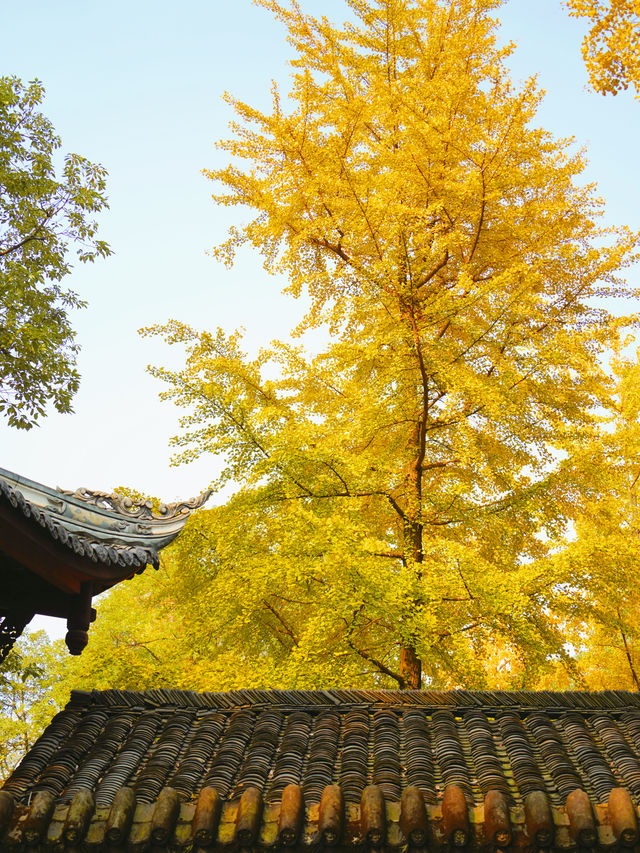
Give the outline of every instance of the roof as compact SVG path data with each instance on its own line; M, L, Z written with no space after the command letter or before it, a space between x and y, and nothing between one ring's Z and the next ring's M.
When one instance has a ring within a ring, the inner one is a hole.
M74 491L50 488L29 479L0 468L0 502L41 528L46 535L77 556L88 558L91 562L127 569L141 569L148 565L159 566L158 552L175 538L184 525L191 511L202 506L211 494L208 490L196 498L170 504L159 503L155 508L150 500L137 501L125 496L80 488Z
M640 695L623 692L581 693L382 691L243 691L201 694L169 690L75 692L0 791L0 821L7 830L0 849L27 843L31 849L73 849L84 840L84 849L171 850L289 847L303 849L327 846L488 850L496 848L557 849L632 847L638 839L637 807L640 802Z
M0 468L0 662L6 657L16 640L35 613L68 619L67 645L72 653L79 654L86 644L89 624L96 614L91 608L91 598L152 565L157 568L159 564L159 551L177 536L192 511L203 505L210 494L210 490L191 500L166 505L82 488L73 492L50 488Z

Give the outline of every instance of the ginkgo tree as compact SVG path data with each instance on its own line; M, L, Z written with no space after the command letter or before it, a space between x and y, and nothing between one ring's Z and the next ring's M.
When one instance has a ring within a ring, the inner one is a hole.
M295 54L290 92L285 100L274 86L272 111L264 113L229 97L237 115L232 138L220 144L233 163L207 174L217 183L216 202L251 214L215 252L229 264L243 244L262 252L267 270L287 274L291 296L307 295L309 307L297 331L324 327L326 346L313 356L300 345L278 343L249 360L236 333L195 331L177 322L151 330L188 349L184 370L152 370L170 385L165 394L183 408L182 460L213 452L227 460L218 485L233 482L237 492L224 506L201 515L195 538L183 540L173 557L197 579L208 645L199 652L228 673L249 657L255 684L375 683L416 689L425 684L481 684L496 646L521 661L521 679L550 657L568 661L561 624L548 609L554 581L540 564L599 487L576 461L578 451L599 441L614 389L602 356L619 348L620 331L636 320L610 315L599 296L636 297L619 274L636 256L637 236L599 226L602 207L591 186L580 183L583 160L567 140L557 140L534 123L541 96L533 80L514 87L504 66L510 49L497 45L496 0L348 0L352 21L340 27L269 0L259 2L284 23Z
M556 584L556 593L552 605L567 630L567 638L575 649L577 665L592 689L640 689L640 632L636 616L638 607L637 568L640 557L640 510L638 496L640 485L640 362L635 358L614 359L612 371L618 383L615 398L599 442L584 447L579 464L583 467L586 479L596 486L585 499L582 511L576 514L573 535L569 541L559 542L546 559L548 578L562 579L562 584Z
M640 5L637 0L566 0L572 16L586 18L592 26L583 41L582 51L592 87L603 94L615 94L632 86L636 92L636 97L640 97Z

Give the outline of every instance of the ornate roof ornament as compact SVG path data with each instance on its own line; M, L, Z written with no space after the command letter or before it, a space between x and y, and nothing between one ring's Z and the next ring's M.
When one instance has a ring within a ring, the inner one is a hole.
M86 631L95 614L90 605L92 597L151 565L158 569L160 551L178 535L192 511L203 506L211 493L210 489L190 500L167 504L82 488L72 491L52 488L0 468L0 660L4 659L22 628L18 632L15 625L26 625L35 613L67 618L69 629L67 643L72 653L79 654L86 643Z
M189 515L193 511L203 506L211 494L211 490L204 491L197 497L168 504L144 499L136 499L116 493L109 493L101 491L95 491L81 487L73 491L57 489L60 494L80 500L105 510L115 512L127 517L134 518L159 519L168 520Z

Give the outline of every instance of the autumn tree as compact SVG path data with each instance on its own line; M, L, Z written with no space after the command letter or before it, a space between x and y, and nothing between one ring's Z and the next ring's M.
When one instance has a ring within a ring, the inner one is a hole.
M174 321L159 332L188 349L184 371L153 371L170 384L166 395L186 410L177 442L186 461L202 453L217 453L228 461L218 483L234 482L239 488L227 505L201 517L199 549L181 557L208 574L212 657L252 634L257 668L277 659L297 685L361 679L415 689L425 683L482 683L484 661L500 646L533 669L553 657L567 658L560 629L543 608L549 581L538 563L583 505L588 490L574 453L597 438L601 412L609 410L613 388L601 357L618 346L619 329L632 321L611 316L596 297L635 295L618 274L634 255L637 237L623 230L605 231L597 223L602 210L591 186L581 186L582 156L534 124L540 97L533 80L516 89L503 66L509 50L496 44L496 0L349 0L353 20L341 28L270 0L260 2L284 23L296 56L288 101L274 87L272 112L263 113L230 97L238 117L232 138L220 145L234 163L207 174L219 185L216 202L254 214L216 252L228 264L244 243L262 252L267 270L287 274L291 295L307 294L310 307L297 330L326 329L326 347L316 355L281 342L249 361L237 335L194 331Z
M616 391L598 442L584 447L581 453L575 455L575 464L583 469L585 479L593 486L575 517L573 534L568 542L559 540L539 568L556 582L549 587L548 607L555 612L565 627L567 641L575 648L576 665L582 672L585 683L592 689L640 689L640 632L636 615L640 602L637 586L637 568L640 557L640 508L638 497L640 486L640 363L626 358L613 360L611 371L616 380Z
M592 26L583 41L582 51L592 87L603 94L615 94L632 86L636 92L636 96L640 98L640 6L636 0L567 0L570 12L573 16L586 18Z
M57 696L54 687L59 680L66 652L60 643L51 645L44 630L23 635L0 666L0 780L5 779L21 758L31 747L50 721L52 714L66 702L67 695Z
M111 253L108 245L97 237L95 214L106 207L105 186L106 170L76 154L67 154L60 170L56 168L56 153L62 144L52 124L39 110L45 90L38 80L25 85L16 77L0 77L0 411L14 427L29 429L43 416L49 402L60 412L68 412L80 380L76 367L77 346L69 315L71 311L85 305L77 294L63 287L61 282L71 269L70 252L75 248L77 258L83 263Z

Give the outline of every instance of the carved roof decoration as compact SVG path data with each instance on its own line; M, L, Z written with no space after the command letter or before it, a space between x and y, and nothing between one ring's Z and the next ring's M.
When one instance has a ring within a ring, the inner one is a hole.
M286 691L242 690L225 693L199 693L160 689L147 691L73 692L68 706L59 713L0 790L0 848L69 851L266 851L391 851L415 853L533 853L637 850L640 797L640 694L623 692L425 691L353 690Z
M188 515L193 510L201 507L211 494L211 490L207 490L197 497L188 500L165 504L161 502L155 504L152 500L140 499L140 500L118 494L99 491L93 491L82 487L72 491L57 489L60 494L72 497L109 511L117 512L125 516L133 518L161 519L165 521Z
M24 477L0 468L0 662L6 657L18 636L36 613L67 619L66 642L72 654L80 654L87 642L89 624L96 616L91 604L92 597L143 571L147 565L159 567L159 552L179 534L192 511L203 506L212 492L208 491L191 500L168 504L80 488L73 492L48 487Z
M45 529L51 537L80 556L84 556L93 561L126 568L143 568L147 565L159 566L158 552L177 536L192 511L203 506L211 493L209 489L191 500L167 504L160 503L155 509L151 501L137 501L125 496L80 488L74 491L51 488L0 468L0 498Z

